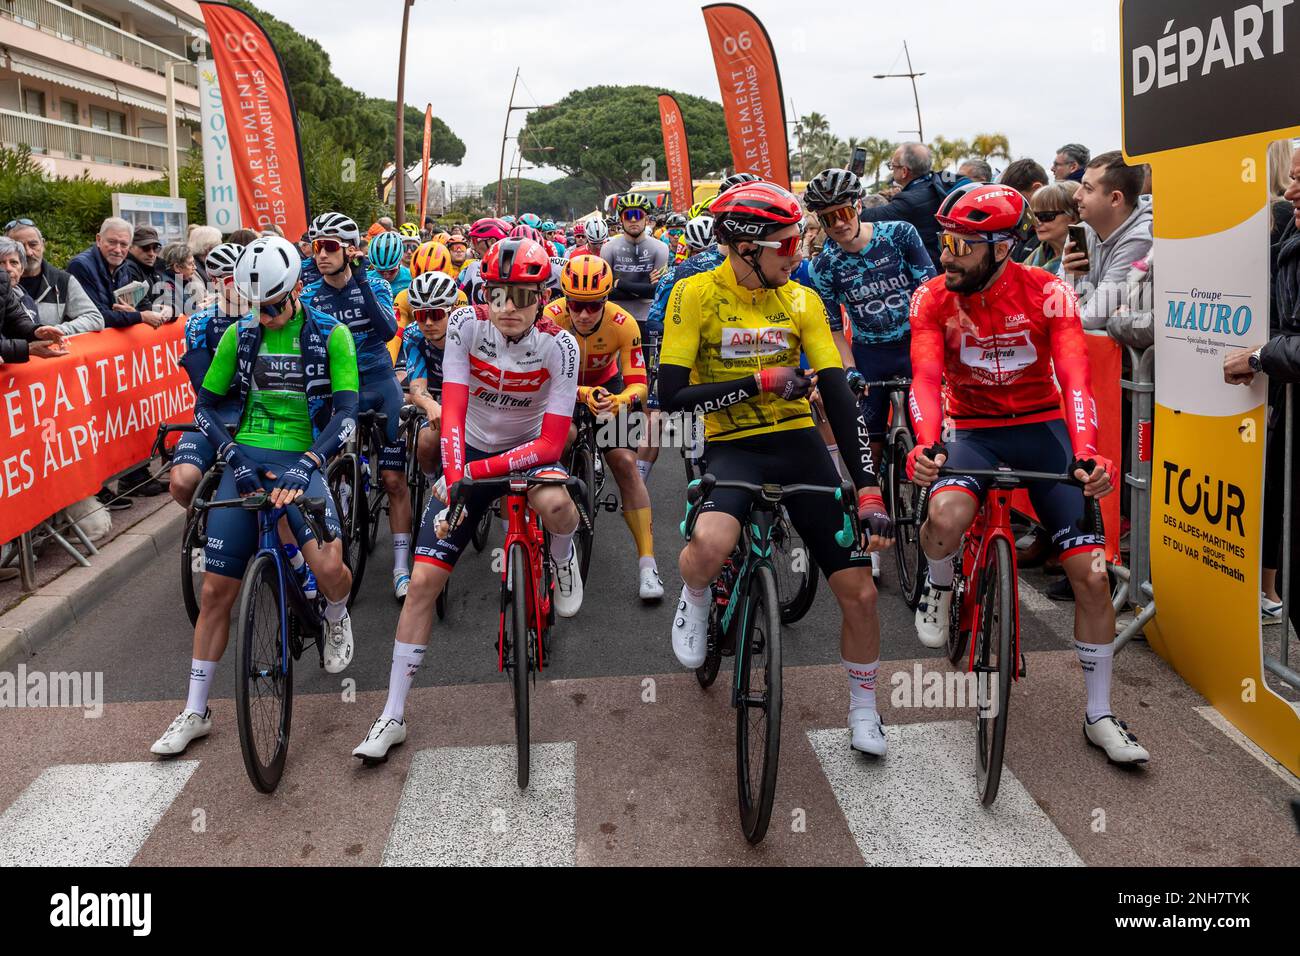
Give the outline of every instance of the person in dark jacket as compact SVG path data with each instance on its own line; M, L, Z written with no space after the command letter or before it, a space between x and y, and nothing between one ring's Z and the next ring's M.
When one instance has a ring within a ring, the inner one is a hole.
M25 363L33 356L45 358L68 354L60 333L56 328L40 325L35 304L18 284L25 262L25 252L20 244L10 238L0 238L0 363Z
M959 180L948 186L932 170L931 152L924 144L912 142L900 144L890 162L892 179L901 189L891 201L883 205L862 209L859 218L865 222L896 220L908 222L916 228L936 270L941 271L938 239L939 227L934 217L948 191L965 180Z
M133 226L124 219L111 217L103 222L93 244L70 261L67 270L78 282L97 307L109 328L124 328L144 322L156 328L164 322L163 315L151 310L138 311L133 305L118 303L113 292L132 281L131 274L125 265L133 235Z
M150 226L137 226L134 231L131 245L125 265L129 271L131 281L145 281L149 287L145 301L151 301L161 294L166 278L165 272L158 261L162 245L156 229Z

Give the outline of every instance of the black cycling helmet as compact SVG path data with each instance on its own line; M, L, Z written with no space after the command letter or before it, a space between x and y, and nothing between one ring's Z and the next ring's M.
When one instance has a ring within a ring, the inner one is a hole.
M807 208L814 212L836 206L851 204L861 199L864 194L864 189L858 176L849 170L841 168L829 168L817 174L809 183L804 195L804 202Z
M737 185L749 182L754 182L761 181L761 177L751 173L745 172L736 172L724 178L721 183L719 189L719 194L723 193Z

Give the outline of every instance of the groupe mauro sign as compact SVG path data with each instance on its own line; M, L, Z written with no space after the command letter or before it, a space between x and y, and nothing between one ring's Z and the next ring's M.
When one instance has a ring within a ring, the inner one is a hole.
M1300 123L1300 89L1295 82L1300 64L1300 9L1295 0L1122 0L1121 13L1124 131L1125 149L1131 157L1276 130ZM1270 96L1257 96L1259 89L1269 89Z

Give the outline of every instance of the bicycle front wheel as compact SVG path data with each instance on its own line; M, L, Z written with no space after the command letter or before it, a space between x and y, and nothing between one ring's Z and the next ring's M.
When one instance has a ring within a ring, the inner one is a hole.
M981 572L975 670L977 677L977 772L981 802L987 807L992 805L998 793L1007 727L1010 690L1013 678L1015 600L1010 547L1006 539L998 537L990 543Z
M339 515L344 546L344 560L352 575L352 585L348 602L350 608L359 592L365 569L368 552L365 545L367 530L367 504L361 477L360 463L355 456L346 455L333 462L327 472L327 481Z
M293 658L287 649L287 635L283 632L279 580L275 560L267 553L253 557L243 578L236 641L236 657L239 669L236 684L237 721L242 755L247 774L256 789L263 793L273 793L280 782L287 757L292 711L292 684Z
M764 838L770 819L775 795L780 744L782 701L782 669L779 601L774 577L769 567L761 564L751 575L736 653L737 781L742 830L750 844L757 844Z
M906 462L914 443L911 435L903 430L895 437L892 448L887 487L889 511L895 525L895 542L894 549L899 577L900 591L908 607L914 611L918 605L923 591L926 562L921 544L920 531L923 518L918 512L920 495L917 486L906 478Z
M529 783L530 749L529 704L530 648L528 609L528 595L532 584L528 566L526 548L517 544L511 548L509 559L509 589L503 596L503 620L506 664L511 673L515 720L517 755L517 781L520 789L525 789Z
M773 563L776 577L781 620L782 624L792 624L801 619L812 606L817 589L819 572L816 562L803 540L795 529L785 509L781 508L772 530L772 538L774 549Z

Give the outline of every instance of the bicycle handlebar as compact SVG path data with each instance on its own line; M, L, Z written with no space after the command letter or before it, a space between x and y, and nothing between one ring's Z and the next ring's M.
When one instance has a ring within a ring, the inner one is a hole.
M459 481L456 500L450 503L447 518L448 527L455 529L463 519L467 504L465 498L471 489L495 490L501 493L523 494L533 487L565 487L578 493L574 502L579 514L580 524L586 531L591 529L590 520L579 500L586 497L586 483L576 476L546 477L513 473L503 476L479 479L464 477Z
M291 506L297 508L303 516L305 521L319 542L326 543L335 539L326 522L326 503L323 497L302 497L293 502ZM195 499L191 505L196 512L221 508L240 508L250 511L258 511L273 507L269 493L256 493L246 497L211 501Z
M689 542L700 511L699 507L716 488L727 488L745 491L769 505L777 505L783 498L803 494L817 494L833 496L841 505L844 511L844 525L835 535L836 542L842 547L850 547L860 539L861 530L856 508L856 496L851 485L846 481L839 488L799 483L790 485L768 484L755 484L738 480L718 479L713 474L706 474L687 485L687 515L678 527L680 532Z

